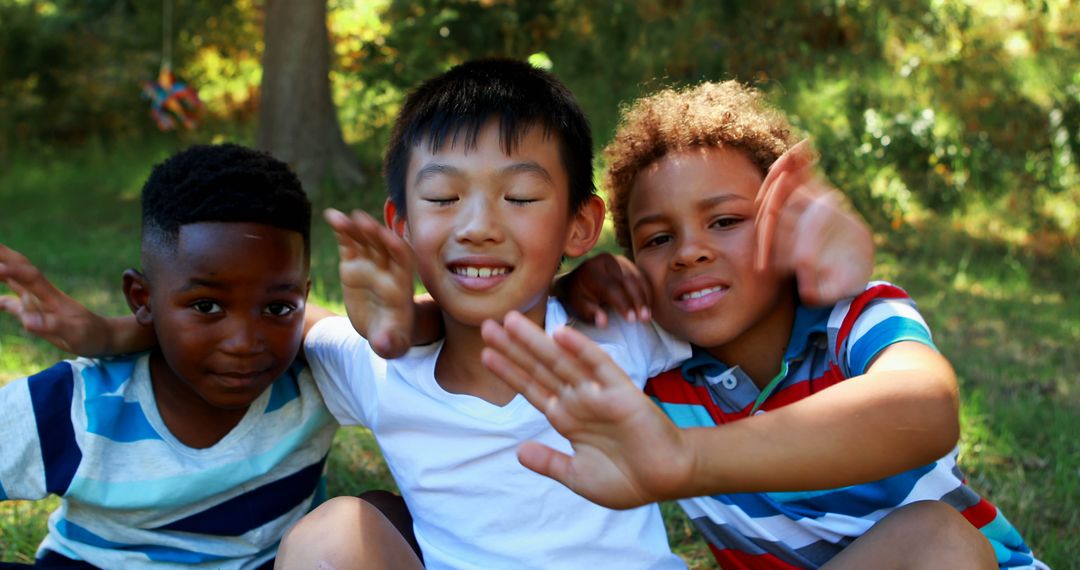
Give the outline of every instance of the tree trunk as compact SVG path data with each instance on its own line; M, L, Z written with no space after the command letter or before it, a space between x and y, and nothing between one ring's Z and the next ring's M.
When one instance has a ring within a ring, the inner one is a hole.
M263 70L257 141L257 146L289 164L299 177L309 195L313 197L328 178L347 189L364 182L358 159L344 141L330 92L329 67L330 48L327 27L327 0L267 0L265 16Z

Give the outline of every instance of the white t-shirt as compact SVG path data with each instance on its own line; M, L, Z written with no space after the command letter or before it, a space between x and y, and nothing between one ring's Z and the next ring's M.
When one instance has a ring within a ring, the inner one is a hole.
M327 406L342 425L359 424L371 428L414 519L414 528L427 568L684 568L682 561L671 553L657 505L618 511L595 505L553 480L527 470L516 459L516 447L525 440L537 440L565 452L572 452L571 444L552 428L546 418L520 395L501 408L475 396L445 392L435 380L435 366L443 342L413 348L403 357L388 361L378 357L344 317L321 320L306 336L305 352ZM689 348L649 326L630 324L614 318L606 330L584 327L584 331L601 345L640 387L647 379L689 358ZM566 312L556 300L548 299L546 326L549 333L567 322Z

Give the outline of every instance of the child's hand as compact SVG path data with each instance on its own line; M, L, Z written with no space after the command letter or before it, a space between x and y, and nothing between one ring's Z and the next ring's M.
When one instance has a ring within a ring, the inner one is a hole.
M61 350L75 354L91 356L103 354L106 350L106 340L109 336L105 319L93 313L50 283L39 269L20 253L0 244L0 278L16 295L0 296L0 311L6 312L19 319L25 330L49 342Z
M405 241L365 213L357 210L348 216L337 210L329 209L324 212L324 217L334 231L337 239L340 261L339 268L345 305L351 322L358 332L367 339L376 353L385 358L400 356L410 347L414 322L413 282L414 262L411 248Z
M585 498L609 508L629 508L662 500L675 495L690 475L694 460L682 434L622 371L599 346L577 331L563 327L552 338L521 314L510 312L501 326L491 320L484 323L481 331L488 346L482 353L483 364L546 415L554 428L572 443L575 455L567 455L535 441L523 443L518 450L519 461L527 468L558 481Z
M757 199L758 212L756 222L758 238L755 265L760 271L771 261L779 270L795 272L801 299L808 304L829 304L863 291L872 271L874 250L872 235L863 220L848 207L842 194L816 172L816 157L808 140L804 140L791 148L772 165L760 189Z
M601 253L583 261L567 275L558 278L554 293L566 306L570 313L601 328L607 325L607 310L615 311L631 322L637 320L646 321L651 318L649 307L650 302L649 288L634 263L622 256Z

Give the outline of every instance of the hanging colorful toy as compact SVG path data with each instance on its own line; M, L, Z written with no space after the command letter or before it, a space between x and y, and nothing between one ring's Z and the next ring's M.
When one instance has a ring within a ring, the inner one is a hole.
M163 14L163 27L164 31L162 64L156 81L143 82L143 96L151 100L151 114L160 131L168 131L177 128L178 123L190 131L197 126L198 118L203 106L195 89L181 80L177 79L171 68L171 42L172 4L171 0L165 0Z

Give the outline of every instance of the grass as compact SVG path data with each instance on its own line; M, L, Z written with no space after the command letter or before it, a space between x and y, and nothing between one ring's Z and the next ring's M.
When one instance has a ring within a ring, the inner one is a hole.
M935 334L935 340L957 369L962 387L962 465L970 483L1004 511L1040 557L1054 567L1066 567L1080 555L1080 442L1075 434L1080 433L1080 300L1072 291L1080 279L1080 255L1072 248L1038 254L1027 248L972 231L963 221L929 218L919 227L906 227L879 236L879 276L902 285L915 297ZM0 241L27 254L61 287L97 311L118 315L127 311L119 292L121 270L138 264L138 190L151 165L168 155L173 144L159 141L108 148L90 147L57 155L42 154L14 156L0 173ZM352 427L339 432L328 464L331 494L355 494L371 488L393 488L393 481L368 431ZM46 529L45 518L58 502L52 498L37 502L15 501L0 504L0 560L28 562ZM47 344L23 333L12 318L0 315L0 384L46 367L64 355ZM333 241L322 223L315 222L312 275L314 301L340 308ZM676 506L662 505L674 549L694 568L710 567L711 558ZM316 204L371 208L382 201L373 167L367 195L329 190Z

